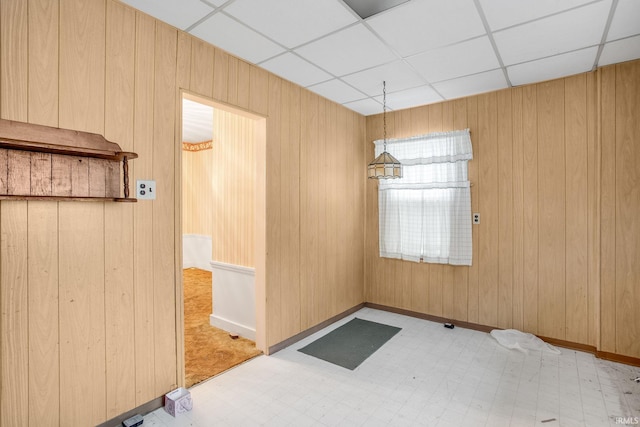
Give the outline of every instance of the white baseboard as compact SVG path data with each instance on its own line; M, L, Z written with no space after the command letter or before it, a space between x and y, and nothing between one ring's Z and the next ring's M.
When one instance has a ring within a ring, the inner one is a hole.
M233 333L248 339L255 341L256 337L255 329L252 329L248 327L223 318L217 316L211 313L210 318L210 323L211 325L228 332Z
M212 255L212 240L211 236L192 234L183 234L183 268L196 268L208 271L212 271L210 262Z

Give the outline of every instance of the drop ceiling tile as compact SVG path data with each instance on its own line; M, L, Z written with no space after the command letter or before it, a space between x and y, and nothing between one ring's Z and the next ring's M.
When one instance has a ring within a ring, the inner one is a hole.
M526 63L515 65L507 68L507 72L512 85L520 85L544 81L585 72L590 71L593 67L598 48L594 47L585 49Z
M633 35L640 34L640 1L636 0L619 0L607 37L607 41L612 41L621 38Z
M190 33L208 42L252 63L260 62L266 59L282 53L284 49L276 44L232 19L222 13L217 13L195 27Z
M605 44L599 60L598 66L602 66L636 59L640 58L640 35L638 36L632 37Z
M187 99L183 99L182 114L182 142L198 143L212 140L213 134L213 107Z
M336 76L341 76L389 62L395 59L395 55L376 37L363 25L358 24L301 47L295 50L299 55Z
M224 4L227 0L199 0L204 3L212 5L216 7L218 7Z
M452 99L469 96L501 89L508 87L502 70L493 70L487 72L433 84L433 87L446 99Z
M425 85L418 88L415 88L398 92L387 93L387 107L393 110L398 110L442 101L443 99L439 94L430 87ZM374 98L380 102L384 101L383 100L382 96Z
M448 80L466 75L475 74L493 69L499 68L500 65L488 37L485 36L480 38L475 39L450 46L433 50L407 58L407 62L411 64L428 82L435 82Z
M399 91L423 85L425 83L411 67L402 61L399 60L394 62L343 77L343 80L370 96L376 96L382 94L382 82L386 80L387 90Z
M360 100L351 102L343 104L345 107L357 112L365 116L381 113L383 109L383 105L370 98Z
M523 23L549 15L563 11L591 2L592 0L547 0L525 1L501 0L480 0L480 4L491 29L496 30Z
M296 55L288 52L259 64L263 68L271 72L292 82L304 87L328 80L332 78L332 76Z
M176 7L175 0L120 0L123 2L164 22L183 30L187 28L214 10L214 8L198 0L185 0L181 1L180 7Z
M610 1L605 0L594 4L519 26L494 33L494 38L504 64L511 65L550 56L599 44L601 40L609 11Z
M365 95L341 81L337 79L333 79L333 80L308 87L308 89L324 97L337 103L341 104L365 98Z
M337 0L328 1L306 0L237 0L225 8L226 12L270 38L290 48L297 46L344 27L356 21L356 17L343 5Z
M404 57L485 34L485 30L483 24L472 0L414 0L374 16L367 20L370 26L397 52Z

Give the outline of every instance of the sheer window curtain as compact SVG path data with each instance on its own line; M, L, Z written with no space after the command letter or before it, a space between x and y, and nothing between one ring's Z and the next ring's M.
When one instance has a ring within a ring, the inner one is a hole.
M468 180L468 161L473 158L469 129L456 131L436 133L408 138L387 140L387 151L403 163L403 178L379 181L379 218L380 256L419 262L443 263L457 265L471 265L472 253L470 184ZM375 156L383 151L383 140L375 141Z

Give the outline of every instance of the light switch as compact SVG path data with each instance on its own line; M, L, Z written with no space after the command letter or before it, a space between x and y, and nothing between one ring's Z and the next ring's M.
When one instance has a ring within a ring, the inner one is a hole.
M140 200L156 200L156 184L155 180L137 180L136 189L136 198Z

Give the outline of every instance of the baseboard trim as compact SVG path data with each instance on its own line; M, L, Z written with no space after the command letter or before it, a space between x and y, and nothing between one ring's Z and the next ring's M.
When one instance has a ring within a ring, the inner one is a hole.
M492 330L496 328L478 324L441 317L413 311L405 309L382 305L374 303L370 303L366 302L365 307L399 314L431 321L438 323L451 323L456 326L488 333Z
M268 355L271 355L295 343L332 324L354 313L364 307L366 303L361 303L324 321L317 325L303 331L279 343L273 345L268 348Z
M154 411L159 408L162 408L164 405L164 401L163 403L164 396L161 396L133 409L107 421L101 424L97 425L97 427L121 427L123 422L127 419L137 414L144 415Z
M601 359L625 364L635 366L640 366L640 358L633 357L609 352L600 351L594 346L578 343L552 338L541 336L537 336L542 340L552 345L574 350L590 353L596 357ZM365 307L381 310L440 323L452 323L456 326L468 329L476 330L488 333L492 330L503 328L494 327L451 319L408 310L394 307L371 303L364 303Z
M600 351L595 352L596 357L606 360L625 364L635 366L640 366L640 358L633 357L619 354L615 353Z

